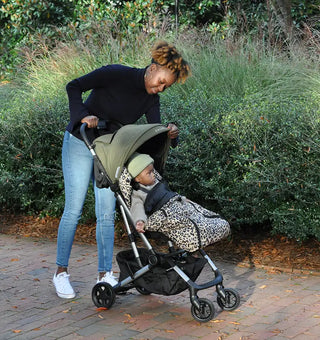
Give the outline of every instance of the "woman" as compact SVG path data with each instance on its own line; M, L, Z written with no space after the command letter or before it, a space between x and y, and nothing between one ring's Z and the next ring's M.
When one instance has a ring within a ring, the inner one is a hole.
M148 123L160 123L160 105L158 93L162 92L176 82L184 83L190 72L189 65L181 56L174 46L164 42L159 42L152 48L152 61L150 65L142 69L133 68L121 65L106 65L68 83L66 88L69 100L70 120L65 133L62 150L62 163L65 186L65 209L59 225L57 244L57 256L56 263L58 267L53 277L53 282L58 296L62 298L73 298L75 293L69 281L68 264L75 233L81 214L90 181L93 180L95 197L95 212L97 220L96 235L98 254L98 275L97 282L106 282L114 286L117 282L111 270L113 253L115 198L113 192L109 189L100 189L96 187L93 172L93 157L82 140L80 133L80 127L82 123L87 123L88 127L87 133L89 140L93 140L102 134L111 133L120 125L132 124L145 114ZM178 134L178 128L173 124L169 124L169 136L175 145ZM110 121L106 129L97 129L99 119ZM82 93L92 90L86 101L82 101Z

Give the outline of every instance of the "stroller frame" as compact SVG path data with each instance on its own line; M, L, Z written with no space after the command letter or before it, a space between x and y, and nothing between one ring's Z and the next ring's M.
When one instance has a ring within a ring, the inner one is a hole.
M137 284L136 281L154 268L159 264L159 255L152 246L144 233L131 232L135 229L130 211L126 204L118 185L113 183L103 166L95 150L95 144L90 142L87 137L86 133L87 123L82 123L80 130L81 135L86 145L90 151L101 175L105 178L107 184L103 187L110 187L114 194L119 207L126 228L127 234L134 256L136 262L140 269L129 275L113 287L109 284L104 282L97 283L92 290L92 299L94 304L99 307L111 308L115 300L116 294L124 293L130 289L135 288L141 295L148 295L152 292ZM168 239L168 253L163 255L163 257L170 268L166 270L174 270L181 279L185 282L189 292L191 307L191 313L194 319L200 322L205 322L209 321L214 317L215 309L211 300L198 297L197 292L215 286L217 294L217 303L221 309L230 311L236 309L240 303L240 297L238 292L231 288L224 288L223 283L223 276L210 258L202 248L197 251L205 262L209 265L214 275L213 279L202 284L198 284L189 277L178 265L179 261L188 255L188 252L182 249L175 249L172 242ZM135 234L138 234L147 250L148 263L143 265L135 239Z

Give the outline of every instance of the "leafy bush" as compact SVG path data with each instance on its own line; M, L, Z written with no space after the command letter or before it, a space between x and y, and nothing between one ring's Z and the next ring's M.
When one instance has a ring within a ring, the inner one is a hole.
M120 40L129 38L132 33L136 34L142 31L146 34L156 36L169 30L178 32L185 28L201 27L207 30L213 35L219 35L223 38L245 34L273 45L290 49L293 40L283 35L284 31L294 29L295 35L300 41L316 48L318 54L319 49L317 41L319 37L319 6L315 6L313 2L307 1L291 1L289 6L288 13L284 13L276 6L277 2L267 3L261 0L257 1L230 1L208 0L197 1L189 0L165 0L161 1L147 0L128 1L124 0L111 1L93 0L58 0L54 1L40 0L27 0L23 1L3 0L0 9L0 78L13 77L24 61L23 54L27 53L34 58L39 56L46 55L48 49L42 50L36 45L45 41L50 50L56 46L56 42L64 41L69 35L74 36L81 32L84 36L89 35L93 32L97 35L97 39L103 35L105 26L112 31L113 37ZM286 29L283 24L290 18L290 27ZM101 27L100 33L93 27L98 25Z
M301 239L312 236L319 237L320 195L319 190L320 176L317 170L320 161L319 134L319 96L314 95L319 89L307 74L307 68L299 67L293 57L291 61L266 55L257 59L253 51L248 45L246 50L242 50L243 54L226 55L220 50L208 51L197 58L198 63L192 66L194 77L186 84L187 90L175 86L163 96L163 104L168 120L179 122L181 131L180 146L171 152L167 167L167 176L176 190L220 212L231 222L233 227L249 224L258 227L262 224L271 225L274 232ZM245 62L249 54L254 63ZM313 78L317 79L315 67Z
M5 0L0 8L0 35L1 39L0 50L0 71L4 72L14 71L15 67L21 63L23 59L20 54L19 48L29 46L35 47L36 43L40 36L45 36L47 40L52 38L51 45L57 37L57 27L62 27L68 24L69 20L73 12L72 2L67 2L63 0L59 0L52 2L44 0L33 1L33 0L18 1L12 0Z
M46 101L36 103L31 100L21 99L15 101L15 105L6 111L6 117L0 120L0 133L1 137L0 141L2 152L0 157L2 166L0 186L1 191L0 198L1 203L12 210L33 211L49 210L51 209L55 210L56 202L53 203L62 192L63 186L60 157L63 133L66 124L67 116L65 101L50 101L50 98Z
M320 82L318 66L300 54L283 55L240 40L236 43L216 41L206 35L197 35L196 31L190 30L175 43L191 63L193 75L184 85L177 84L161 95L163 122L176 121L180 129L180 146L171 150L166 169L166 176L173 189L202 204L219 212L230 221L234 228L247 224L259 227L264 224L270 224L274 232L301 239L312 237L320 238L319 223L320 210L319 177L319 124ZM153 35L146 43L135 44L133 37L121 42L105 36L107 49L102 45L91 45L95 35L93 31L91 41L81 40L71 41L51 52L44 58L34 60L29 69L28 75L17 88L10 89L6 96L10 101L1 101L0 126L1 166L0 203L12 209L55 214L61 214L63 207L63 185L60 161L62 138L69 114L64 85L73 78L109 62L120 62L133 66L145 66L149 59L148 45L152 45ZM91 214L93 201L91 192L88 202Z
M0 146L2 151L0 157L0 203L2 207L16 211L30 212L44 214L61 215L64 204L63 179L61 167L61 150L64 132L69 119L68 105L65 87L69 81L104 64L113 63L119 63L121 58L128 63L133 56L133 52L127 44L124 48L110 36L103 37L108 44L93 48L91 44L93 39L86 45L81 39L61 44L44 57L33 60L25 75L20 76L16 85L6 83L0 87L0 114ZM93 191L90 189L84 210L84 219L94 218L94 206ZM150 51L142 45L141 58ZM131 51L125 54L126 49Z
M101 46L105 40L104 36L111 32L112 38L119 40L120 44L131 38L135 39L137 34L143 32L149 36L156 36L159 31L164 32L175 25L175 18L179 18L182 24L193 25L197 22L209 20L212 11L216 11L219 1L202 1L199 6L187 1L180 1L180 11L175 14L177 9L175 1L167 0L160 2L149 0L124 1L78 0L49 2L45 0L36 1L30 0L22 1L6 0L0 8L0 35L1 39L0 50L0 77L8 78L10 73L15 73L18 66L23 67L24 59L23 54L27 54L32 59L44 56L55 47L57 42L62 42L70 36L75 38L80 34L89 41L95 34L95 42ZM42 46L44 41L47 47L43 49L38 46Z
M274 231L301 239L311 236L319 237L320 196L318 184L320 180L320 173L316 170L320 164L319 131L319 120L315 118L320 106L316 105L308 110L305 105L295 102L285 105L276 105L265 103L234 107L233 103L223 102L225 108L229 103L229 111L213 110L210 115L203 106L199 107L193 101L191 113L184 102L184 110L179 109L179 118L181 134L181 145L171 152L167 167L167 176L176 190L222 213L235 227L247 224L255 225L271 223ZM171 119L178 119L178 115L173 112ZM297 219L293 218L296 211L298 215ZM217 98L217 103L222 101Z

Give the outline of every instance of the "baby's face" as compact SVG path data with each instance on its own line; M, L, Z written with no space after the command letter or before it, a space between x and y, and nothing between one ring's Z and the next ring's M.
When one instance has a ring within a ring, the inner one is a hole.
M135 179L136 181L137 182L143 185L149 186L154 184L155 183L155 179L154 168L153 164L149 164Z

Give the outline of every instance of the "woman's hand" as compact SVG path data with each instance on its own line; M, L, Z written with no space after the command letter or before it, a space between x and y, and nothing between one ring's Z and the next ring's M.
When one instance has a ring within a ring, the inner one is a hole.
M81 121L81 123L87 123L88 127L89 128L93 128L97 127L99 119L99 118L93 115L88 116L84 117Z
M139 233L143 233L145 232L144 228L145 224L144 221L138 220L140 221L136 222L136 229Z
M178 137L179 133L178 127L174 124L173 123L169 123L168 126L169 130L168 135L170 139L174 139Z

